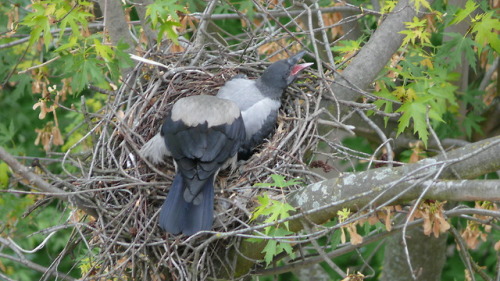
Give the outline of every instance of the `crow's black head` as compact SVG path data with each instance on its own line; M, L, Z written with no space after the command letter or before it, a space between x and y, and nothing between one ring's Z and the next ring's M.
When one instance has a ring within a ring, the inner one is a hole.
M265 87L279 89L283 90L294 81L300 71L314 63L296 64L302 58L306 51L302 51L287 59L281 60L274 63L269 66L262 75L260 79L262 83Z

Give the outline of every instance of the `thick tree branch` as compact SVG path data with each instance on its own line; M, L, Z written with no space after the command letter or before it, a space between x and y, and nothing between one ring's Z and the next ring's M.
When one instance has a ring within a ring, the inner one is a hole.
M400 47L405 36L399 32L405 29L404 22L411 20L415 16L417 16L417 12L409 0L401 0L396 6L389 16L384 20L371 37L370 39L341 74L336 76L337 81L331 86L337 99L354 101L361 96L360 91L366 91L369 85L374 81L376 77L385 66L394 54Z
M129 32L127 23L125 19L125 14L120 1L108 0L100 0L96 2L98 2L104 16L104 24L105 30L108 34L110 38L113 45L117 46L121 42L127 43L129 47L126 52L132 54L136 44Z
M321 224L333 218L340 208L346 208L359 209L368 206L376 206L391 201L398 202L416 199L422 193L425 188L430 187L424 198L432 198L431 195L436 195L441 199L445 199L446 195L457 190L464 192L462 197L455 193L451 199L465 200L467 198L474 200L480 199L493 201L500 200L500 187L493 182L489 185L485 184L483 190L461 190L464 182L455 181L459 186L451 187L445 180L435 184L430 180L439 172L438 179L455 179L456 175L463 179L471 179L500 169L500 136L468 145L437 157L425 159L416 163L394 168L380 168L358 173L347 173L337 178L330 179L313 184L295 193L289 195L289 203L307 214L308 221ZM290 222L290 228L296 230L301 229L301 222Z
M413 200L419 197L426 190L423 198L447 200L486 200L493 201L500 200L500 186L497 181L481 181L477 180L447 181L447 179L454 179L458 176L463 179L474 178L500 169L500 136L464 146L464 147L451 151L445 155L441 155L414 163L394 168L380 168L357 173L346 173L337 178L330 179L315 183L287 196L287 202L298 209L305 216L299 216L289 222L290 231L299 232L303 227L303 223L323 224L336 216L339 209L346 208L357 210ZM263 254L261 253L265 243L250 243L243 240L240 250L246 257L253 259L262 259ZM254 263L240 256L236 266L238 270L245 268L249 269ZM473 190L463 190L467 185L480 184ZM435 176L440 181L431 181ZM238 271L239 274L245 273Z
M64 191L52 185L44 180L37 174L32 171L27 167L23 165L19 162L11 155L0 146L0 159L6 162L13 171L28 181L30 185L35 187L56 197L70 202L83 211L92 216L97 217L97 213L95 209L89 204L88 200L77 194L71 194Z
M157 33L151 27L148 23L148 21L146 15L146 7L151 4L154 3L150 0L138 0L136 1L135 2L135 7L138 15L140 19L141 25L148 41L148 46L150 47L154 46L154 43L156 40Z

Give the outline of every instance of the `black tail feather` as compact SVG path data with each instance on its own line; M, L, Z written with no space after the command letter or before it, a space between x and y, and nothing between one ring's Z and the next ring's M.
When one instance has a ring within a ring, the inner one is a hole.
M213 184L214 180L214 175L209 177L202 188L203 196L201 203L197 205L186 202L183 196L186 183L182 176L178 173L174 179L166 200L165 200L160 212L159 223L160 227L164 230L175 235L182 233L189 236L194 234L199 231L206 230L210 230L212 226L213 220L214 188Z

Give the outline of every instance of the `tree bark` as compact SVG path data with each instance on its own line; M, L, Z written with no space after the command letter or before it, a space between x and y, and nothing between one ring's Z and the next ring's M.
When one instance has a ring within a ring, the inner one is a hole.
M336 81L332 86L335 96L339 100L356 101L361 95L360 90L366 91L376 78L379 73L387 64L393 55L400 47L405 36L399 32L405 29L404 22L410 21L414 16L418 16L415 7L407 0L403 0L398 2L393 11L387 17L377 29L366 44L341 74L337 74Z
M156 42L156 37L157 35L155 31L153 31L147 21L146 12L146 6L151 4L154 3L150 0L139 0L134 2L136 2L136 3L135 7L138 15L139 16L144 33L148 42L148 49L152 48L154 46L154 42Z
M136 46L136 42L133 39L129 31L129 26L126 21L125 14L121 2L116 0L98 0L99 6L103 13L104 17L104 32L107 33L113 45L116 46L120 43L126 43L129 47L124 51L130 54L133 54ZM133 69L130 67L121 69L121 75L125 78L129 73Z
M300 214L291 217L289 224L289 229L294 232L302 230L304 223L322 224L336 217L338 211L345 207L354 210L365 208L374 208L392 200L391 204L406 202L419 198L423 194L423 199L445 199L449 201L478 200L486 200L493 201L500 200L500 181L471 180L470 186L477 186L475 190L461 188L461 183L466 181L453 181L448 185L450 178L471 179L500 169L500 135L452 151L446 154L422 160L416 163L394 168L380 168L357 173L346 173L337 178L333 178L312 184L294 193L288 195L286 201L291 205L299 210ZM238 251L245 257L238 256L235 268L235 277L246 274L255 263L247 258L258 260L263 258L262 250L266 243L253 243L242 241ZM435 268L436 264L444 258L445 252L438 252L434 250L423 255L412 255L412 261L420 268ZM429 249L441 249L442 239L429 240L427 236L426 242ZM405 253L397 239L390 244L397 253ZM419 247L421 240L408 240L410 250L414 247ZM413 280L407 271L406 280ZM390 273L385 273L387 278L391 278ZM420 236L411 232L414 237ZM487 184L481 186L482 181ZM398 260L404 259L400 256Z
M121 42L125 43L129 45L127 52L133 52L135 46L135 42L130 34L128 29L128 25L125 19L124 11L122 5L120 1L112 0L98 0L99 6L103 13L104 17L105 32L109 35L112 45L117 46Z
M384 259L384 266L381 281L404 281L411 280L434 281L440 281L442 272L446 259L446 255L440 253L446 253L446 243L447 235L443 234L437 237L424 235L422 227L417 227L406 232L406 242L408 246L408 251L411 264L411 269L409 266L409 262L404 250L403 238L401 233L394 235L387 240L385 248ZM412 269L417 279L413 279L411 274Z

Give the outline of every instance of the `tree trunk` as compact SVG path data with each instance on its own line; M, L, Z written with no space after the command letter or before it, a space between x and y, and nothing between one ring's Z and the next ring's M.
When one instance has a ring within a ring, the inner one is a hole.
M381 280L386 281L403 281L410 280L433 281L440 281L442 270L446 259L445 252L447 235L442 234L437 238L425 235L421 227L409 229L406 233L406 243L408 247L410 265L409 267L408 257L405 252L405 248L403 238L401 233L396 234L388 239L386 245L385 249L383 273ZM412 270L414 275L417 279L412 278Z

